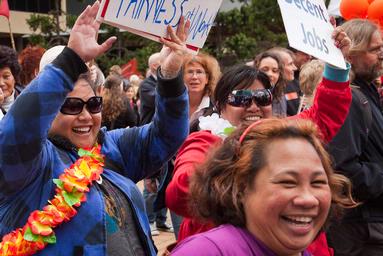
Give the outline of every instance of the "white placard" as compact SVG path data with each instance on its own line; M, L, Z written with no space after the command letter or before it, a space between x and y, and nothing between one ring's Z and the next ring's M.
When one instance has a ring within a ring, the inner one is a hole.
M173 28L177 27L179 20L182 15L191 22L190 30L188 38L186 42L188 48L196 52L203 47L221 4L223 0L102 0L101 6L97 16L97 19L103 22L159 42L159 37L167 37L166 27L170 24Z
M334 29L330 22L328 13L323 0L278 0L279 7L280 7L289 43L290 46L313 56L337 67L344 69L346 69L344 58L340 50L334 45L334 40L330 37Z

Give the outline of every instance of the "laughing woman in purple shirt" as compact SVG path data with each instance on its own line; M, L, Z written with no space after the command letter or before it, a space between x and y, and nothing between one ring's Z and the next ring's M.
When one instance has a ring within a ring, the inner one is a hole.
M316 237L327 219L331 204L334 210L356 206L350 194L350 182L346 177L334 173L329 157L318 137L318 131L312 122L298 119L294 120L266 119L252 124L249 128L242 127L226 139L223 143L204 165L200 167L191 180L190 189L191 200L190 207L201 220L213 221L218 227L207 232L193 236L185 240L172 251L172 255L223 255L250 256L292 255L311 255L305 249Z

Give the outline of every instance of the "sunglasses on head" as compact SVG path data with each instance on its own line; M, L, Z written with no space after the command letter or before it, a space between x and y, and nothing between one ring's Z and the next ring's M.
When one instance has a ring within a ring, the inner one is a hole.
M251 103L254 102L259 106L267 106L271 104L272 102L272 92L268 89L260 89L256 90L236 90L232 91L228 97L228 99L227 103L232 106L237 107L249 107L253 104Z
M85 106L89 113L93 114L100 113L102 109L102 97L96 96L89 98L86 102L81 99L82 98L72 97L66 97L65 101L61 107L60 111L62 114L71 115L75 115L80 114L83 110L85 104Z

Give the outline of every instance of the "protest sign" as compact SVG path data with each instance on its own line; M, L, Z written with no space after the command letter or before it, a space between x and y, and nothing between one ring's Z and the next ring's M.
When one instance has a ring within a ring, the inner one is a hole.
M112 0L103 0L97 17L100 21L120 28L153 40L159 41L159 37L167 37L166 27L170 25L175 29L178 25L179 20L182 15L191 22L190 31L186 43L188 48L196 52L203 47L209 32L212 26L217 13L223 0Z
M334 45L334 41L331 37L331 34L334 29L330 22L330 19L323 0L278 0L279 7L280 7L289 43L290 46L313 56L337 67L344 69L346 69L344 58L340 50Z

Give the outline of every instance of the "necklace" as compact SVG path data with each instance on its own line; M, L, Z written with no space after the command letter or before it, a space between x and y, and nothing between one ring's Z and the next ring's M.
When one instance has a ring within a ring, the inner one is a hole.
M86 202L86 194L94 181L101 181L101 174L103 170L104 157L101 153L101 146L97 145L90 149L81 149L78 151L79 159L62 173L58 179L52 179L56 186L56 193L53 199L49 200L47 205L41 210L35 210L29 215L28 220L23 228L19 228L3 236L0 246L0 255L15 256L26 256L35 254L38 251L44 249L47 245L56 243L56 237L53 229L63 222L67 222L78 213L75 208L80 207L81 203Z

